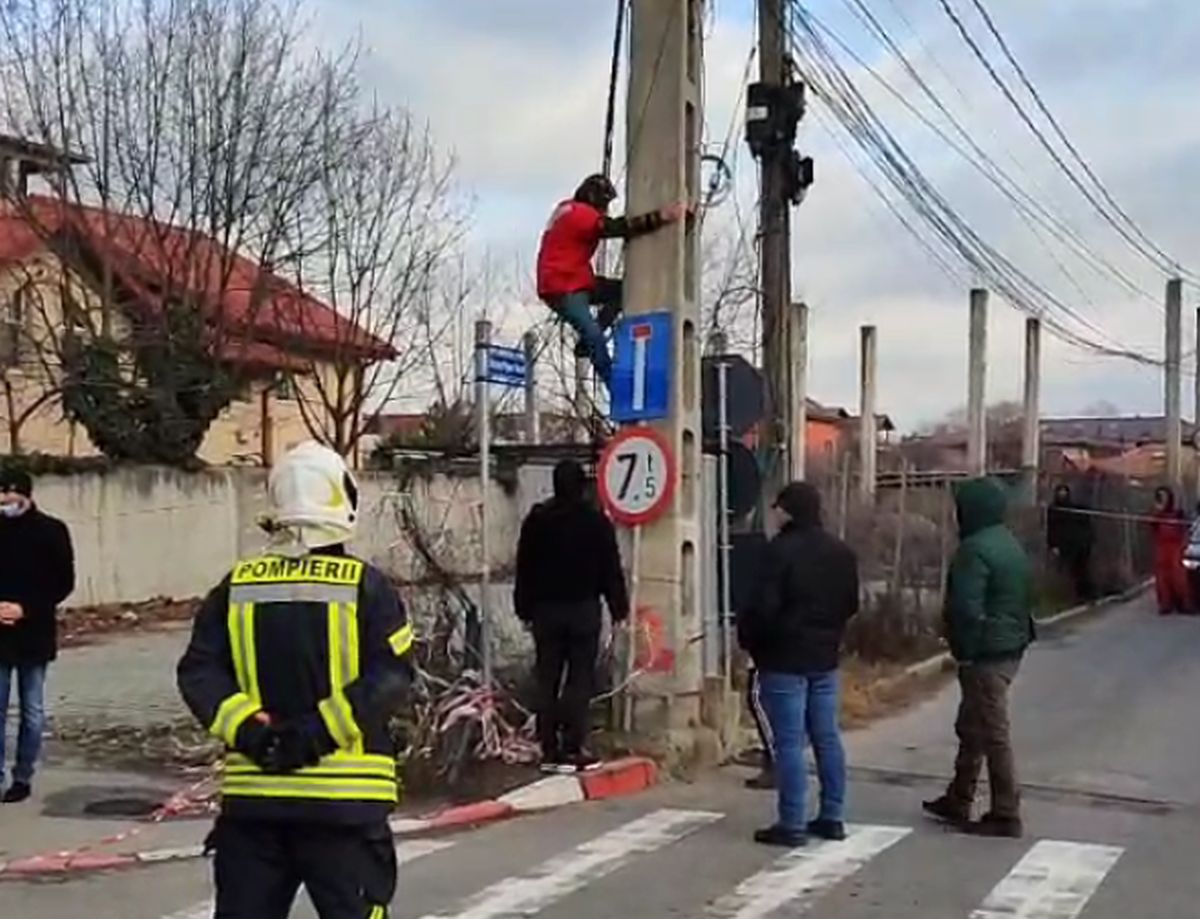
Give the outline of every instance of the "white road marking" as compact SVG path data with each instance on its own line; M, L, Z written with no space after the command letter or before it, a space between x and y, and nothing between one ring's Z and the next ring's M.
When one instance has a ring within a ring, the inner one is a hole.
M408 863L444 850L454 845L453 841L430 839L420 839L416 840L408 840L395 844L398 867ZM164 919L212 919L215 909L214 901L210 899L164 917Z
M734 890L711 905L704 914L711 919L761 919L772 914L786 905L788 917L802 915L833 887L858 871L873 858L911 833L911 828L884 826L853 826L848 828L848 839L838 842L823 842L789 852L762 871L746 879Z
M1043 840L1034 845L1013 869L992 891L981 906L971 914L971 919L1076 919L1105 877L1125 851L1117 847L1047 840Z
M571 851L550 859L524 876L506 878L487 888L465 902L460 911L449 915L430 915L424 919L513 919L533 916L588 884L614 872L636 855L654 852L721 818L722 814L700 811L664 809L649 814L582 844Z

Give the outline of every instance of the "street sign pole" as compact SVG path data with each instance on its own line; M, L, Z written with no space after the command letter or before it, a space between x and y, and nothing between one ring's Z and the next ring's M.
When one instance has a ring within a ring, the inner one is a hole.
M729 455L728 392L728 364L723 355L718 367L719 461L718 512L720 551L720 572L721 586L719 614L721 618L723 642L723 654L725 689L732 690L732 641L733 637L731 599L731 552L729 506Z
M476 398L478 418L481 495L481 528L480 601L483 682L484 686L490 688L493 680L492 637L489 590L490 571L489 504L490 480L490 400L489 370L491 341L491 324L485 319L476 322Z

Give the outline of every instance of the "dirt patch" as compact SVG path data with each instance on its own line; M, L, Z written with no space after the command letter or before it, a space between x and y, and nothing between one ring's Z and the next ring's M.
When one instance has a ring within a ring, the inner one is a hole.
M162 598L136 604L118 604L75 608L63 611L60 616L60 647L75 647L89 643L105 636L185 623L192 619L199 601L194 600L178 601Z
M902 710L936 693L953 675L946 670L918 677L907 677L903 675L907 665L895 663L866 663L851 656L842 663L842 702L841 721L844 728L851 729L863 727L874 721Z

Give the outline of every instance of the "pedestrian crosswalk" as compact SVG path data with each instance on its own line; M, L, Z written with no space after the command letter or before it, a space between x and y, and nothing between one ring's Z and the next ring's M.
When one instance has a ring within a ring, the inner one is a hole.
M677 885L679 904L670 913L715 919L773 919L824 914L822 903L848 919L877 919L899 915L883 901L838 900L851 885L871 876L885 857L894 863L871 882L881 890L898 874L910 875L940 870L922 854L911 869L904 862L906 847L918 839L953 848L963 845L961 838L948 834L935 837L914 827L870 824L850 826L845 842L813 842L806 848L783 852L745 846L743 833L731 836L725 815L716 811L662 808L629 819L501 877L473 884L464 865L481 862L459 856L471 847L479 848L483 834L399 842L396 850L401 869L400 893L393 910L393 919L514 919L537 916L598 915L643 919L643 915L607 905L586 910L591 890L625 875L679 847L696 847L697 853L707 850L709 863L724 863L711 847L743 846L722 891L697 903L695 878L682 877ZM1116 846L1061 840L1041 840L1022 843L972 840L967 843L994 862L994 877L983 877L970 900L980 905L952 913L964 919L1094 919L1088 910L1102 884L1117 870L1124 850ZM209 900L159 919L210 919L213 907ZM420 888L421 879L443 877L437 885L444 901L430 908ZM293 915L307 919L313 915L304 904ZM442 858L450 883L436 869ZM758 861L748 872L742 866L752 857ZM408 875L418 862L422 874ZM504 833L502 826L488 832Z

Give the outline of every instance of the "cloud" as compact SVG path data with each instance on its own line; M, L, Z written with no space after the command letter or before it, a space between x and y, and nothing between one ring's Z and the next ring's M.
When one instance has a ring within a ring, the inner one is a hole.
M320 0L319 27L330 39L361 35L368 48L367 79L383 99L409 107L459 159L462 179L478 200L475 244L482 250L516 252L529 260L548 211L599 161L614 7L610 0ZM988 5L1021 63L1106 186L1145 232L1171 254L1200 252L1200 197L1190 194L1200 145L1200 122L1193 117L1200 76L1194 62L1200 5L1188 0L990 0ZM817 184L795 215L795 290L813 306L813 395L827 402L855 403L858 324L879 326L882 406L907 426L937 416L964 402L968 271L952 284L860 177L859 169L881 181L852 146L849 157L827 131L830 121L817 104L802 126L802 144L817 159ZM846 65L906 149L978 232L1032 277L1121 343L1159 353L1163 275L1101 219L1042 150L934 3L870 4L912 61L971 134L1029 193L1072 226L1089 247L1134 279L1149 296L1132 295L1062 245L1032 231L1008 200L856 66ZM733 116L753 35L750 0L722 0L709 30L706 54L707 140L720 149L731 127L741 207L753 233L754 167ZM1062 415L1104 398L1130 411L1155 412L1162 402L1156 371L1086 355L1050 340L1045 346L1044 407ZM841 4L816 4L821 20L929 117L951 130L889 54ZM989 391L998 399L1019 395L1023 316L995 296L992 309ZM951 0L998 67L1003 59L966 0ZM737 228L728 203L709 226ZM907 205L892 199L910 221L920 223ZM1033 114L1032 99L1014 89Z

